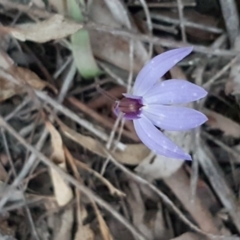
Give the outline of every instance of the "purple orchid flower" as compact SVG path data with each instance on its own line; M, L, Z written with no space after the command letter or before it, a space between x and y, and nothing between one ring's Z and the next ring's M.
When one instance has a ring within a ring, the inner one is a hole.
M133 95L127 94L123 94L124 98L121 100L116 102L115 109L116 114L122 113L124 118L129 120L133 120L134 126L137 134L143 143L150 149L156 153L165 156L180 159L191 160L191 156L185 152L175 144L160 131L156 127L164 130L173 131L183 131L198 127L208 120L204 114L193 109L175 105L183 104L198 100L206 96L207 92L202 88L185 80L172 79L164 81L160 81L162 76L181 60L192 52L192 47L188 47L171 50L163 53L155 57L146 64L139 73L136 79L133 89Z

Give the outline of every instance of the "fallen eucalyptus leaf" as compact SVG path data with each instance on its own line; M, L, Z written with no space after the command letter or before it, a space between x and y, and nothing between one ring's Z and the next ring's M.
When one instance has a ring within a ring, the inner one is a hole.
M35 73L30 70L29 69L15 66L13 60L4 52L0 52L0 68L1 66L0 75L0 85L1 89L0 94L0 102L1 102L10 98L14 96L14 95L21 94L27 91L26 84L37 90L41 90L47 87L51 88L54 92L57 92L56 88L47 82L39 78ZM17 81L17 85L15 81ZM13 81L10 80L15 80Z
M76 132L68 127L64 124L59 121L58 122L64 135L72 140L77 143L81 145L90 151L100 156L107 158L108 156L106 151L104 151L104 147L99 141L88 136L85 136L81 134ZM122 163L132 165L136 165L138 164L149 155L150 151L145 145L141 144L128 144L125 150L121 151L117 150L115 153L111 153L114 158L118 161Z
M38 23L30 23L15 25L15 27L14 28L10 27L0 27L4 31L10 34L15 38L21 41L31 41L40 43L44 43L53 40L61 39L66 37L77 32L78 30L82 29L82 25L73 21L67 19L63 16L58 14L55 14L50 18L46 20L42 21Z
M225 135L231 136L237 138L239 138L240 136L240 125L232 120L216 112L206 109L204 109L203 112L208 118L209 119L207 123L206 124L212 129L218 129L222 131Z
M50 171L54 189L54 193L56 198L56 200L59 206L65 206L73 197L73 193L71 188L70 187L60 175L54 169L50 168ZM55 128L50 122L46 122L46 126L51 136L51 143L53 151L52 155L51 156L51 160L56 163L59 167L66 171L66 167L65 156L63 149L63 145L61 136Z

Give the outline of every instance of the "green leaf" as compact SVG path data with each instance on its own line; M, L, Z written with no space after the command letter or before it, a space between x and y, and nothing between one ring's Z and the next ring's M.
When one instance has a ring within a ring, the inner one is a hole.
M89 34L87 30L81 30L71 36L71 47L75 63L80 74L85 78L92 78L98 76L101 72L97 65L94 57L92 51ZM83 18L80 7L80 4L78 5L76 0L69 0L68 3L68 16L72 18L77 21L82 22ZM79 0L81 4L81 6L85 6L83 0Z
M96 76L100 74L100 70L97 65L94 58L93 59L92 50L90 44L89 33L85 30L81 30L71 36L71 47L75 63L81 75L85 78L91 78Z

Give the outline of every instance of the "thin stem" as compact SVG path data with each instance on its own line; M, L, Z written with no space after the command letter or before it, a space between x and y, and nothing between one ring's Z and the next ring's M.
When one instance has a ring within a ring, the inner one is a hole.
M101 88L99 84L96 85L96 90L104 96L108 98L109 99L114 102L118 101L120 100L112 96L106 91L102 88Z

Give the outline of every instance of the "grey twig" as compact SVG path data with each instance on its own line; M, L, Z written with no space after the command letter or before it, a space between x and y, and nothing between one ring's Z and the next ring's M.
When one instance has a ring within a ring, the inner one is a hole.
M206 31L219 34L223 33L223 29L198 23L193 22L186 19L183 19L183 22L185 27L189 27ZM169 23L176 25L180 24L180 20L170 17L164 15L160 13L155 12L151 12L151 18Z
M12 118L23 108L31 101L29 97L26 97L22 103L17 106L14 110L5 117L3 118L7 121L8 121Z
M72 62L67 74L67 75L64 79L63 86L62 84L61 90L58 97L58 102L62 103L72 83L77 70L76 66L74 62Z
M175 8L177 7L177 3L175 2L158 2L154 3L149 3L147 4L149 8ZM192 0L184 0L183 3L184 7L195 7L196 5L196 1ZM128 6L132 7L137 6L137 7L141 5L137 2L133 2L135 3L129 3Z
M233 47L237 36L238 36L239 32L239 21L238 12L235 0L220 0L221 7L227 30L229 39L232 47Z
M206 132L202 132L202 135L206 137L208 139L212 141L224 150L233 156L234 156L234 160L236 163L240 163L240 152L237 150L233 148L228 146L224 143L215 137L214 137Z
M178 9L180 24L182 39L185 44L187 41L185 29L184 19L184 15L183 10L184 12L184 7L182 1L183 0L177 0L178 5Z
M213 83L227 71L235 64L238 59L238 56L234 58L227 64L216 74L211 78L204 84L203 85L204 88L208 90L209 90L209 89Z
M144 10L146 17L147 24L150 36L151 35L152 35L153 26L152 21L150 16L150 12L147 4L145 0L139 0L139 1L141 4ZM152 56L153 50L153 45L154 44L150 43L149 48L149 58L153 57Z
M116 75L117 74L113 72L108 66L108 65L103 62L99 60L98 63L108 75L116 81L116 83L125 87L127 87L127 84L126 83L120 76Z

